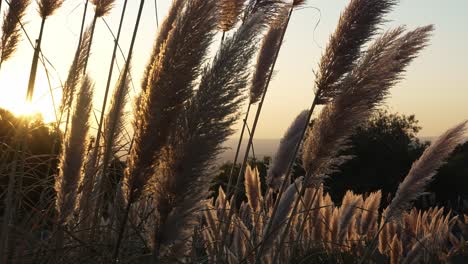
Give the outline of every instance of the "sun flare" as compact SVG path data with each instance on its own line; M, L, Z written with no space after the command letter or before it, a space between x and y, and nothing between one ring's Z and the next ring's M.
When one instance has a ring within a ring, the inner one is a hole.
M26 89L6 89L6 87L27 87L27 76L23 76L20 78L8 72L9 68L5 70L1 77L3 91L6 91L6 96L0 97L0 108L3 108L11 112L17 116L28 116L30 117L40 115L45 123L56 122L56 117L54 111L54 105L48 84L47 79L41 75L38 75L35 92L31 101L29 102L26 101ZM60 98L60 94L54 94L54 98Z

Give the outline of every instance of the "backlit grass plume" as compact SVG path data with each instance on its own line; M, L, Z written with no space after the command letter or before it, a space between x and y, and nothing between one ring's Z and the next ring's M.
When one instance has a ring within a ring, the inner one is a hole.
M244 0L220 0L218 4L220 5L218 6L219 12L219 28L224 32L226 32L230 30L235 26L239 19L239 17L243 10L244 6Z
M324 103L333 98L335 94L340 92L339 87L339 83L348 72L351 71L355 61L361 54L362 47L377 31L384 18L384 15L390 11L397 2L396 0L352 0L340 17L337 28L330 38L324 53L319 64L319 69L316 75L316 94L318 103Z
M93 86L89 77L84 77L77 99L71 123L71 130L64 142L62 153L60 157L60 171L56 178L55 187L57 196L56 201L56 207L58 214L58 223L64 223L70 215L74 208L78 185L84 160L86 147L86 140L89 127L88 121L90 116L92 104Z
M250 90L250 104L254 104L259 101L264 91L268 81L269 76L275 61L275 55L281 43L280 43L284 28L271 26L268 30L263 40L262 45L258 54L256 66L254 74L252 78L252 84Z
M198 89L188 102L183 112L180 113L176 129L172 131L169 151L163 152L170 157L162 159L175 161L168 174L157 173L156 207L158 208L156 232L154 242L154 254L159 257L160 247L166 247L172 243L180 244L185 239L193 224L196 214L207 194L208 190L205 188L210 180L210 173L215 158L222 149L221 144L234 132L232 126L237 120L239 107L243 98L242 94L246 87L249 74L249 64L256 50L256 45L258 41L256 37L263 28L265 22L264 17L256 16L246 23L231 37L226 39L212 62L203 69Z
M65 0L39 0L38 3L38 10L40 15L42 19L46 19L47 17L52 15L57 9L61 7L64 1Z
M67 78L64 84L61 101L60 108L61 115L65 114L65 112L69 113L72 105L73 99L82 76L83 70L88 52L89 45L90 39L90 31L89 29L84 32L81 43L78 47L79 48L75 51L75 55L69 70Z
M140 194L144 186L153 172L152 167L159 152L165 144L179 112L183 109L183 105L192 95L193 82L200 72L200 68L212 39L216 27L215 8L215 1L208 1L194 0L188 2L183 13L176 19L173 27L163 45L157 60L152 62L152 70L146 92L142 99L140 111L136 113L135 134L135 141L130 155L129 164L125 179L128 197L130 203Z
M21 38L21 23L25 15L26 10L30 3L30 0L11 0L9 3L9 8L6 14L3 18L1 41L0 58L0 66L12 56L16 50L18 45Z
M112 96L110 104L110 108L105 118L104 129L104 136L106 143L104 147L104 153L108 155L107 159L110 159L110 156L114 154L118 151L119 141L125 126L125 107L128 100L129 84L129 78L121 73L118 81L117 81L113 96Z
M141 85L141 88L143 92L147 90L153 68L155 66L154 62L159 60L158 57L160 54L161 49L166 41L168 37L170 32L173 28L174 22L184 5L185 0L173 0L166 17L159 27L155 42L153 48L152 53L150 57L144 72Z
M389 221L394 218L400 219L404 211L410 208L412 202L422 195L428 184L431 182L439 167L442 166L449 155L454 149L458 145L463 141L466 130L468 121L465 121L449 130L439 137L429 148L425 150L423 154L412 166L408 174L399 186L395 196L388 208L386 215Z
M257 168L252 168L249 166L247 166L246 171L244 178L245 182L246 196L248 200L250 206L253 211L253 212L257 213L259 212L261 208L261 204L263 201L261 186L261 183L258 170Z
M429 35L432 30L432 26L426 26L404 34L403 28L399 28L389 31L375 41L369 48L362 59L355 65L353 69L342 81L340 85L340 94L329 104L323 110L311 129L305 144L303 154L303 165L309 175L319 180L333 171L349 157L340 156L339 152L347 147L347 140L357 126L366 120L369 115L386 97L390 88L399 80L410 62L427 43ZM308 177L308 182L313 178Z
M95 16L97 17L101 17L107 15L111 10L112 9L115 2L115 0L91 0L91 1L95 6Z

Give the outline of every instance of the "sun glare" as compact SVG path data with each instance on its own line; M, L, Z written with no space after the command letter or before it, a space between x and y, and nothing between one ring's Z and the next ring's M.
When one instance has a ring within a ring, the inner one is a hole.
M33 103L29 102L25 102L22 106L17 107L17 109L13 110L15 114L19 116L23 116L30 117L41 113L36 108Z
M6 92L7 96L0 97L0 108L3 108L11 112L17 116L33 117L34 116L40 115L45 123L55 122L56 120L54 109L54 105L51 97L47 79L41 75L38 75L36 82L36 86L33 98L31 102L26 102L25 98L26 96L26 88L22 89L5 89L8 87L27 87L27 76L23 76L19 78L5 69L1 77L2 88L5 87L4 91Z

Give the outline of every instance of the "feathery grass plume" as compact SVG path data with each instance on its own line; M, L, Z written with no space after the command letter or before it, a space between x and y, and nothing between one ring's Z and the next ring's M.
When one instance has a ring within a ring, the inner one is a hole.
M86 56L88 53L90 38L91 33L89 27L84 33L82 38L81 43L75 52L74 58L69 70L68 75L63 88L61 103L60 108L61 115L63 115L66 111L70 111L73 101L74 96L78 85L82 76L83 70L85 64Z
M102 164L107 167L112 159L120 149L119 142L125 125L124 118L124 109L126 105L128 97L129 85L128 71L122 70L113 95L111 99L109 110L104 120L104 139L105 139ZM107 198L111 198L114 192L110 189L111 183L108 178L108 171L107 168L102 170L102 177L96 187L97 195L102 195ZM101 206L100 204L96 204L96 206ZM130 61L125 62L130 64Z
M243 10L245 0L218 0L219 19L219 28L224 32L231 30L235 26L239 19L239 17Z
M372 230L375 230L376 226L375 225L379 210L381 199L381 195L382 197L381 190L377 192L372 193L365 199L364 206L364 210L363 210L361 218L359 227L361 235Z
M188 2L184 11L176 20L172 30L161 49L161 54L153 64L147 91L142 99L140 110L135 114L135 140L130 156L125 178L128 198L131 203L141 192L148 179L152 175L155 158L165 144L175 121L184 104L192 94L193 83L200 72L200 69L213 37L217 22L215 16L215 4L213 0L205 1L193 0Z
M119 139L122 134L123 129L125 125L125 115L124 110L127 102L129 89L129 80L127 76L123 76L123 72L122 72L117 83L114 93L111 99L110 106L106 117L104 123L104 137L107 142L104 149L104 153L107 153L111 156L118 151L118 146Z
M162 190L156 193L156 203L158 210L159 226L156 231L154 248L155 252L159 252L160 248L175 243L179 244L187 235L200 204L207 194L211 168L216 157L222 149L221 145L234 131L231 126L237 121L239 106L243 99L242 95L247 83L249 70L248 66L255 52L258 41L256 37L264 27L266 21L263 16L255 16L241 27L232 37L226 39L211 64L204 68L198 89L180 116L177 129L172 130L171 143L173 152L164 152L174 157L165 160L173 160L176 164L171 166L172 170L168 177L157 173L157 188Z
M396 264L400 263L400 260L402 256L403 252L403 248L400 240L399 240L397 235L395 234L391 243L390 248L390 264Z
M64 1L65 0L39 0L38 3L39 13L42 19L46 19L47 17L52 15L58 8L60 8Z
M113 7L114 6L115 0L91 0L91 1L95 6L95 16L97 17L101 17L107 15Z
M304 5L306 2L306 0L294 0L293 2L293 6L296 7L298 7Z
M362 47L377 31L383 20L384 15L390 11L397 2L397 0L351 0L345 10L340 17L337 28L330 38L327 46L319 64L319 69L316 75L316 90L317 102L321 104L325 103L332 99L339 91L340 82L347 73L354 67L354 62L360 57Z
M86 138L89 127L89 117L91 112L93 89L93 85L88 77L84 77L76 103L71 125L71 130L67 138L64 142L62 153L60 157L60 171L56 178L55 184L56 196L56 207L58 214L58 224L65 223L73 210L85 154L86 146Z
M260 12L264 15L270 19L270 21L275 19L279 13L278 10L286 5L285 4L282 0L249 0L249 1L246 6L245 11L244 18L244 22L256 14Z
M280 187L281 182L282 182L288 167L289 163L293 159L291 151L296 145L300 143L301 137L302 128L306 125L308 116L308 110L304 110L297 116L286 132L281 140L277 151L271 166L269 168L266 181L269 187L276 190Z
M20 31L21 29L21 22L25 14L26 10L30 3L30 0L11 0L10 3L9 8L6 14L3 19L2 30L1 42L0 59L0 66L12 56L16 49L21 37Z
M250 90L250 104L254 104L259 101L264 91L271 71L274 63L275 55L278 49L281 44L280 42L284 28L271 26L265 36L263 40L262 45L258 54L257 61L254 74L252 78L252 84Z
M427 234L425 237L416 242L409 252L407 254L402 260L400 263L403 264L411 264L420 263L420 261L419 261L423 255L425 250L427 250L428 246L427 246L432 238L432 234Z
M356 208L358 204L358 201L350 191L348 191L348 193L344 196L342 206L340 210L339 229L338 238L336 242L341 244L345 240L348 229L348 228L352 222L353 218L354 217L356 212Z
M94 175L96 171L95 166L93 163L96 159L95 155L98 154L93 151L89 151L88 156L87 154L85 165L84 163L83 175L79 184L80 188L80 192L81 194L79 198L79 202L77 206L77 210L79 213L80 220L80 224L84 227L84 229L88 228L88 222L89 224L88 218L92 215L93 211L92 210L91 201L93 194L94 179ZM92 149L92 146L88 147Z
M145 69L142 80L141 88L143 92L148 89L148 85L150 81L151 73L153 70L154 62L159 60L158 57L160 54L161 49L166 41L168 37L171 30L172 30L178 14L182 12L182 9L186 0L173 0L171 6L165 19L159 28L158 32L153 48L152 53Z
M412 166L408 174L399 186L396 194L389 206L386 214L387 220L396 219L400 219L404 211L410 207L412 202L416 200L419 196L423 194L426 187L432 180L437 171L438 168L444 164L445 160L458 144L459 145L464 138L464 134L466 131L468 121L465 121L449 130L439 137L429 148L425 150L423 154Z
M258 212L261 208L261 204L263 199L262 195L260 178L259 177L259 173L257 168L252 169L250 166L247 166L245 174L245 190L248 201L248 202L250 206L254 212Z
M266 250L271 247L277 236L282 233L280 231L284 225L286 220L287 220L291 213L293 203L296 198L297 191L302 184L302 178L304 177L299 177L295 182L290 185L283 194L278 204L277 212L274 217L271 221L272 225L271 226L271 230L267 235L266 231L268 230L264 230L263 235L263 239L264 247Z
M400 28L388 31L375 41L342 82L339 88L342 92L329 104L323 109L310 131L304 145L303 158L303 165L307 172L307 184L312 185L319 182L350 157L338 155L340 151L348 147L348 137L353 133L354 129L367 119L372 112L387 96L390 88L400 79L407 66L422 48L426 46L432 26L425 26L404 34L404 30Z

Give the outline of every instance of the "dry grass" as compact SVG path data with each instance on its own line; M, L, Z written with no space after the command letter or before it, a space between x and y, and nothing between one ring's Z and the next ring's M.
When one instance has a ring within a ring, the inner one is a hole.
M291 14L307 2L296 0L287 4L278 0L223 1L209 0L174 0L167 16L161 26L143 76L133 115L133 140L124 136L126 124L131 123L125 111L129 97L129 77L133 40L125 67L117 83L108 110L103 111L96 142L89 128L93 89L90 77L94 73L86 71L96 20L112 11L114 0L91 0L95 7L94 18L78 46L65 83L56 132L60 133L61 121L65 122L57 175L42 185L52 187L40 194L41 200L31 211L23 212L19 201L26 187L19 184L28 175L24 170L27 160L22 140L27 136L28 129L18 129L16 146L1 146L12 162L1 162L0 172L7 172L9 179L1 227L0 242L0 263L277 263L334 261L343 264L348 256L355 262L427 263L433 260L445 262L462 251L464 237L454 229L458 219L454 213L438 207L423 211L413 208L413 203L424 191L436 171L464 136L467 123L462 123L448 131L432 144L413 166L388 207L381 211L382 193L358 194L348 191L340 203L336 205L324 190L323 180L350 157L340 155L349 146L348 137L386 100L390 90L403 76L407 67L428 43L433 27L427 26L408 31L401 26L376 36L386 14L395 7L397 0L352 0L342 14L318 65L315 82L316 95L310 109L300 113L285 133L263 186L258 169L247 165L248 150L236 186L228 186L226 191L220 188L216 199L207 200L210 184L216 172L216 156L223 151L222 143L235 132L233 127L240 117L243 104L259 104L250 140L251 144L267 91ZM3 22L1 44L1 62L13 55L20 38L20 24L29 0L12 0ZM33 60L28 96L32 96L44 22L64 1L39 0L39 14L42 19L41 31ZM300 150L306 175L292 180L291 171ZM238 195L243 181L247 200L238 204ZM125 166L120 176L110 166ZM223 35L221 45L214 41L218 33ZM141 9L132 35L137 34ZM128 148L128 154L119 157Z

